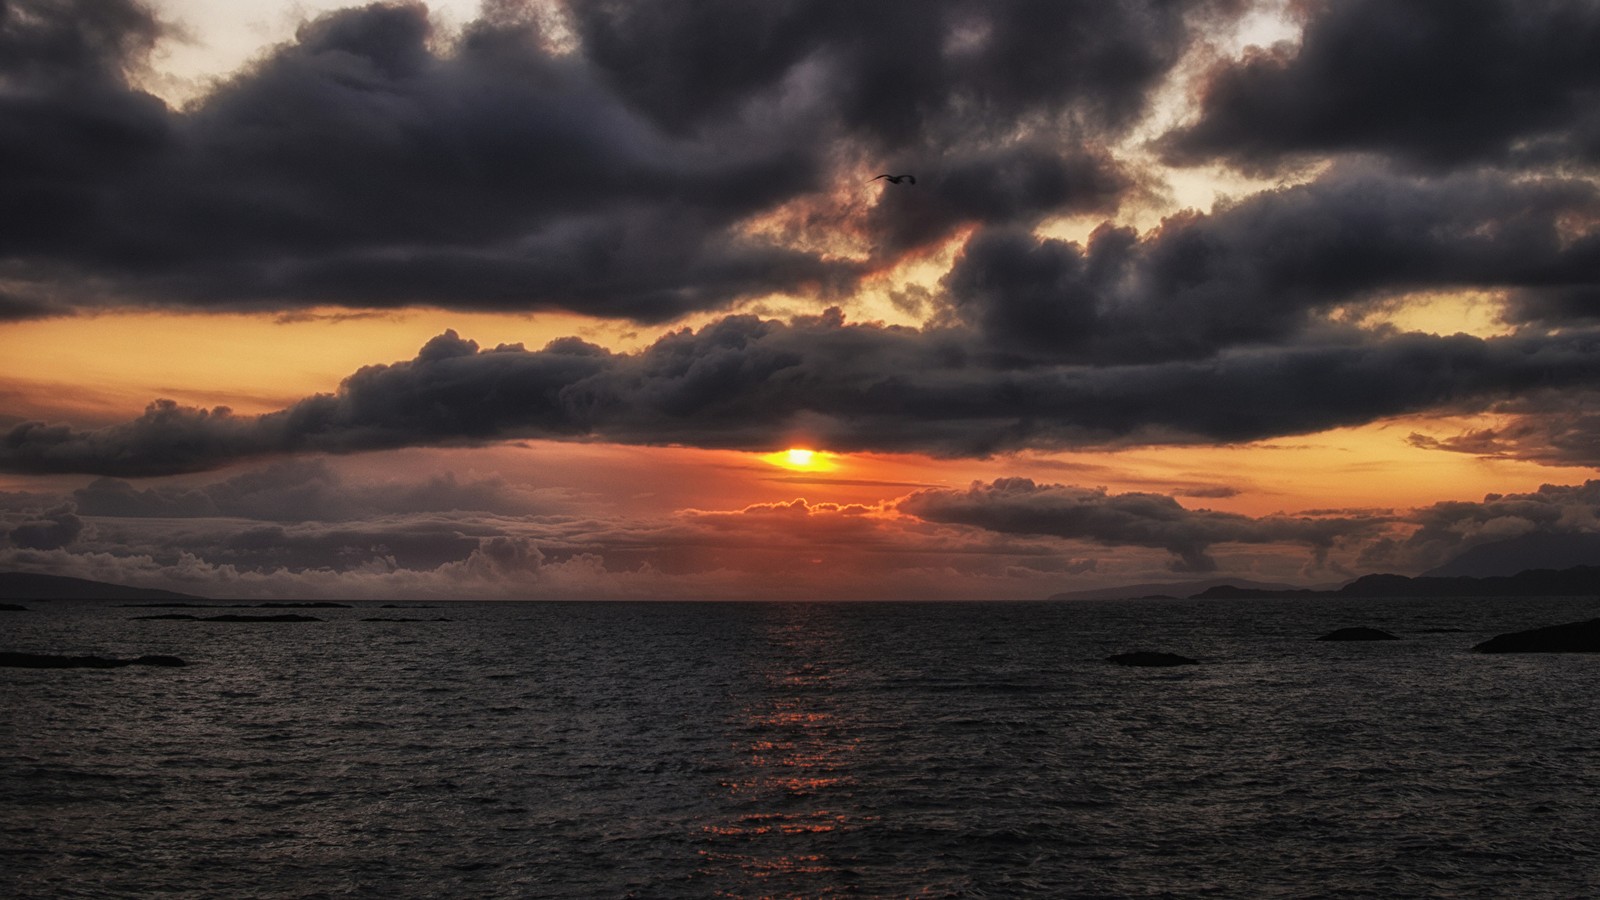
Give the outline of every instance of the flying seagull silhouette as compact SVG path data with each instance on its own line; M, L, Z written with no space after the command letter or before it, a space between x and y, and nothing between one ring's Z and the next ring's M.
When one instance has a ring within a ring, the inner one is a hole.
M875 177L868 182L875 181L882 179L887 179L889 183L898 184L904 181L908 182L913 185L917 182L914 175L908 174L896 175L888 174L884 174Z

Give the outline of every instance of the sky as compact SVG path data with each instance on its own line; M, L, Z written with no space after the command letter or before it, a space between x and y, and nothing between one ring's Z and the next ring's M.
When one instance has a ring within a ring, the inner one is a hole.
M1323 586L1375 571L1417 574L1513 538L1600 533L1600 2L1589 0L1291 0L631 2L338 3L333 0L0 0L0 567L243 599L1028 599L1105 586L1218 577Z

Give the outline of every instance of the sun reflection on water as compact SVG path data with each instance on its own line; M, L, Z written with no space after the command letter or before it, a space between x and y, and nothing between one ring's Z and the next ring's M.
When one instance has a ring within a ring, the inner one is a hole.
M852 880L851 857L839 848L850 837L878 820L853 809L860 727L838 687L852 677L826 626L800 608L776 610L764 633L766 651L751 657L759 672L760 691L738 705L739 714L728 722L728 749L735 771L715 784L722 797L717 807L737 812L737 816L701 825L703 874L712 878L736 870L750 887L729 886L715 892L722 897L781 897L818 896L818 880L829 885L821 894L846 893Z

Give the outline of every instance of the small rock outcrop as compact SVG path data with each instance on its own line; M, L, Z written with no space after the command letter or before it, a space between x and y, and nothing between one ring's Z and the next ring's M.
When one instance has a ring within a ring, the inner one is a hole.
M1165 667L1187 665L1197 665L1198 661L1181 655L1163 652L1138 651L1128 653L1116 654L1105 658L1109 662L1124 666L1147 667Z
M1473 647L1475 651L1487 653L1528 653L1551 652L1584 653L1600 652L1600 618L1585 621L1555 625L1499 635Z
M47 669L66 668L116 668L134 665L166 667L179 667L187 665L181 658L165 655L145 655L132 659L122 659L93 656L65 656L16 652L0 652L0 667Z
M1319 641L1368 641L1399 640L1396 635L1377 629L1365 627L1349 627L1340 629L1315 639Z
M20 604L6 603L0 603L0 612L22 612L29 611L29 608Z

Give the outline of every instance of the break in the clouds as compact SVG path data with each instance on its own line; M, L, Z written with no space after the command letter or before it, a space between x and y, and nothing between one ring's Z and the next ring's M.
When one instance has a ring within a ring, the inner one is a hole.
M852 201L831 220L870 223L879 256L925 244L971 222L1029 224L1055 212L1111 211L1137 180L1103 148L1135 123L1202 20L1230 7L1214 1L1109 4L848 3L674 5L572 3L573 48L515 4L493 4L458 32L443 33L420 4L378 4L326 14L180 110L132 86L157 41L172 31L136 0L13 0L0 9L0 317L13 318L123 305L275 309L320 305L569 311L654 322L777 292L829 296L850 290L865 262L752 235L745 225L794 201L824 203L838 177L858 178L871 161L914 166L925 175L915 203Z
M1365 152L1397 157L1429 169L1477 163L1600 163L1600 54L1600 7L1588 0L1474 0L1440 3L1377 0L1320 1L1297 5L1304 20L1303 39L1217 65L1203 82L1198 120L1167 135L1160 143L1169 161L1186 164L1219 158L1251 170L1271 169L1332 153Z

